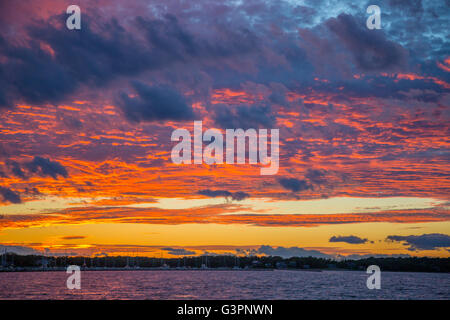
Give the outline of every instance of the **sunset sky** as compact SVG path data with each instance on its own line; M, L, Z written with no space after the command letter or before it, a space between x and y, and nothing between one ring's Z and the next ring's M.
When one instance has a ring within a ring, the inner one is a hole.
M175 256L208 254L266 254L286 256L353 257L372 255L401 255L450 257L450 82L450 1L393 0L377 1L293 0L273 1L255 0L235 1L179 0L149 1L6 1L0 2L0 249L24 253L115 255ZM172 164L171 132L179 127L193 131L193 120L203 121L203 129L272 128L280 129L280 167L277 175L261 176L259 164ZM71 3L81 7L81 30L68 30L66 9ZM381 30L368 30L366 7L376 3L381 9Z

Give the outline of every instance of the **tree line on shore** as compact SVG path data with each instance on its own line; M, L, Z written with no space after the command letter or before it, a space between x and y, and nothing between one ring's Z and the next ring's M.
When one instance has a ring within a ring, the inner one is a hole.
M65 267L69 265L76 265L87 268L208 268L273 269L331 269L364 270L371 265L377 265L384 271L434 272L450 272L450 258L408 257L390 257L382 258L374 257L354 260L346 259L338 260L310 257L298 257L284 258L277 256L234 256L230 255L224 256L220 255L208 256L187 256L176 258L161 258L137 256L105 256L99 257L65 256L19 255L14 253L1 254L1 269L22 268L43 268L48 269Z

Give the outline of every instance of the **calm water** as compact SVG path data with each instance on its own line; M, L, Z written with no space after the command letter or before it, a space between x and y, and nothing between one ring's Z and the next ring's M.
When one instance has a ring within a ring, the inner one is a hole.
M381 272L381 290L370 290L365 286L368 275L364 272L352 271L328 271L318 272L278 270L274 271L81 271L81 290L67 290L65 281L69 275L64 272L30 272L0 273L0 299L450 299L450 274Z

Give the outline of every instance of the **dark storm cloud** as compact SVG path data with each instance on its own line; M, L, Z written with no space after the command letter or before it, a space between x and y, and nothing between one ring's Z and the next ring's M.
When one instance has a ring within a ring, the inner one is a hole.
M29 31L30 35L49 44L55 53L55 64L62 66L74 77L70 80L78 82L91 82L95 85L103 85L118 76L137 74L140 70L153 66L145 46L140 43L133 35L122 27L116 19L103 22L99 17L83 14L83 29L71 33L66 27L57 28L50 24L43 24L43 26L33 26ZM65 21L66 15L54 17L51 22L58 22Z
M251 196L247 193L240 191L236 192L232 192L225 190L216 190L204 189L206 190L201 190L197 192L198 194L213 198L217 197L221 197L230 198L233 200L237 201L241 201L245 199L250 197Z
M398 44L387 39L383 31L377 30L370 30L366 28L364 22L357 21L353 16L346 14L341 14L336 18L331 18L326 23L329 29L335 33L338 37L351 52L355 60L357 65L360 69L368 71L375 70L387 70L391 71L404 66L406 62L407 54L406 50Z
M213 118L217 125L222 128L235 129L240 128L244 129L253 128L273 128L275 120L274 114L273 116L269 106L249 106L245 105L241 106L229 106L220 104L215 106Z
M9 202L17 204L17 203L21 203L21 199L19 194L15 192L8 188L0 186L0 194L2 197L4 202Z
M362 238L355 236L351 235L349 236L332 236L329 240L329 242L343 242L351 244L362 244L368 242L368 239Z
M133 31L127 30L115 19L106 20L94 15L83 13L83 29L75 31L68 30L64 24L66 15L55 16L46 21L39 21L25 28L32 40L27 40L27 46L22 46L7 40L0 33L0 56L6 61L0 64L0 107L10 107L20 101L32 104L49 103L58 103L82 86L99 88L118 78L128 76L135 76L145 71L162 69L175 63L192 63L201 65L205 59L220 59L236 55L244 55L248 52L255 51L257 46L257 38L248 29L232 30L227 28L221 29L221 41L208 39L191 33L180 26L176 17L172 15L166 15L160 19L145 19L139 16L135 19L134 24L141 36L137 37ZM48 47L41 45L48 43Z
M54 62L50 54L41 49L37 42L31 42L28 48L22 47L16 47L8 44L0 53L6 56L9 62L4 65L4 76L10 80L6 87L10 97L12 97L6 101L10 104L14 98L14 102L22 101L33 104L54 101L59 101L67 94L71 92L76 88L77 82L70 75L67 69L63 66Z
M323 184L327 182L326 175L327 175L327 171L326 170L316 169L308 169L305 175L305 178L309 179L311 182L318 185Z
M233 28L234 29L223 28L221 31L221 39L224 41L213 41L193 34L180 25L177 17L172 14L166 14L162 19L156 20L151 20L138 17L136 20L138 27L144 30L148 41L158 62L166 62L181 61L185 62L194 59L215 59L244 54L250 52L255 51L259 45L257 37L247 29Z
M56 179L60 176L64 177L68 177L68 173L65 167L58 162L57 161L53 161L48 158L41 157L39 156L35 156L32 161L19 162L12 160L7 160L5 161L7 172L23 180L27 180L30 176L35 175L46 176L50 176ZM37 189L33 188L36 190L30 189L32 193L38 194Z
M433 250L443 248L450 248L450 236L444 234L434 233L432 234L415 235L403 236L395 235L391 235L386 238L387 241L392 241L403 242L404 246L409 246L408 250L412 251L425 250Z
M59 162L55 161L51 161L50 159L37 156L38 157L34 157L33 161L27 163L26 165L30 172L38 174L42 176L50 176L56 180L59 175L63 177L68 177L68 173L65 167L60 164Z
M146 68L149 62L143 47L138 45L132 36L128 34L113 19L104 29L103 36L93 31L90 26L92 19L85 13L83 19L83 29L72 32L64 27L58 27L54 25L66 21L64 15L54 17L48 22L40 22L28 27L28 33L32 37L27 46L20 46L4 41L0 54L8 58L7 62L2 65L3 75L9 79L9 89L10 95L14 101L20 99L27 103L57 103L74 91L82 84L98 87L104 85L118 75L130 75L135 74L142 68ZM41 46L42 42L48 44L54 52L54 56L47 50Z
M118 103L120 107L123 111L127 119L134 122L160 120L190 120L194 119L194 113L191 106L188 105L184 97L171 87L165 86L149 86L141 82L133 81L132 85L138 96L136 97L130 97L125 93L121 93Z
M11 160L10 160L6 162L6 164L9 168L12 174L17 177L24 179L26 179L26 175L24 171L22 169L19 163L15 161Z
M0 109L3 108L8 107L11 103L8 99L6 94L7 90L7 82L2 80L6 79L6 75L4 74L2 65L0 63ZM2 38L0 34L0 48L2 45ZM1 50L0 52L1 54Z
M280 178L278 181L282 187L293 192L305 191L306 190L312 189L312 186L305 180L301 180L293 178Z

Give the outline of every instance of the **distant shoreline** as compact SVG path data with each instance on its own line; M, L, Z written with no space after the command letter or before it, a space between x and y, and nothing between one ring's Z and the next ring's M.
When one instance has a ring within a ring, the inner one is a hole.
M396 257L377 258L373 257L355 260L336 260L312 257L297 257L285 258L277 256L192 256L176 258L163 258L132 256L97 257L69 256L38 256L32 255L24 256L8 253L1 256L0 272L24 272L65 271L68 266L72 265L79 266L82 270L105 271L150 270L148 271L201 270L227 271L232 270L240 271L279 270L294 270L314 272L328 270L348 271L352 270L365 272L369 266L376 265L383 271L406 272L450 273L450 258L444 258L412 257L408 258Z

